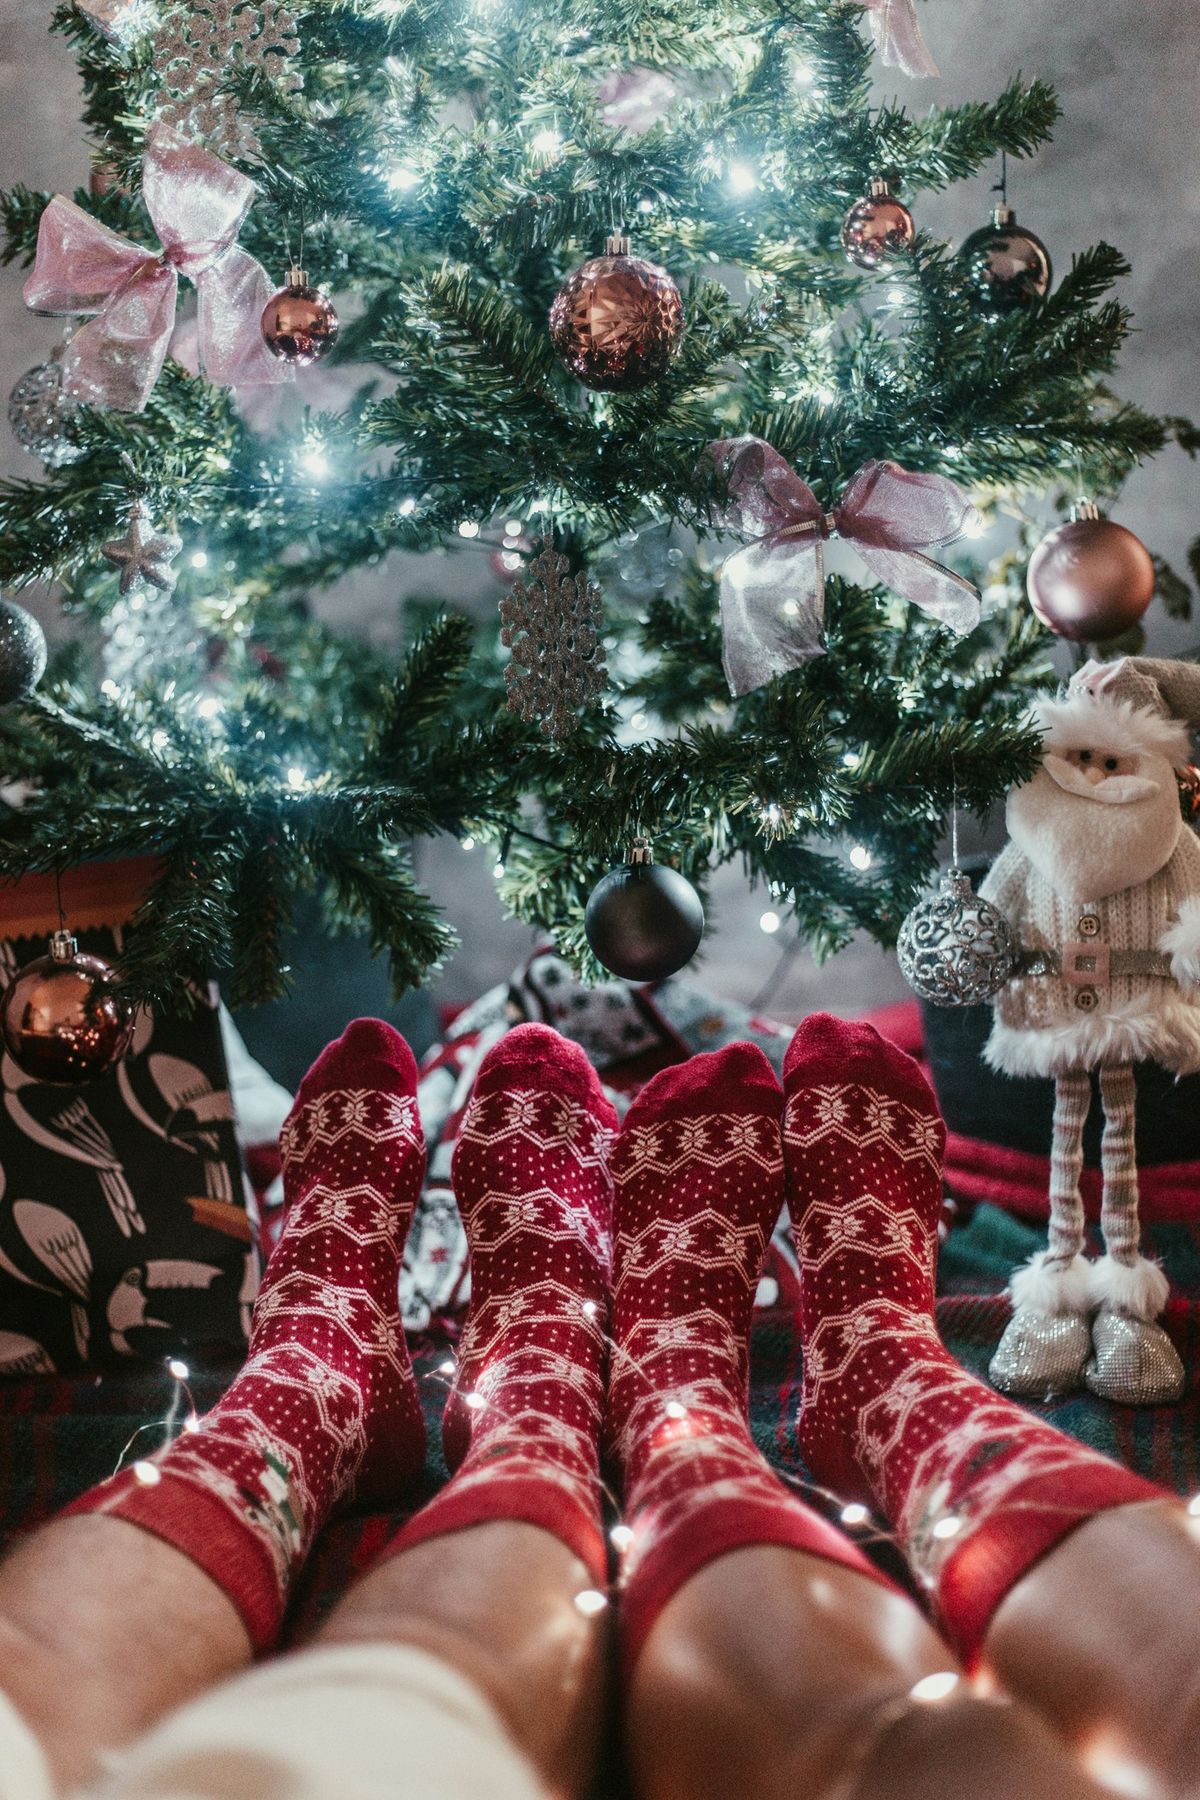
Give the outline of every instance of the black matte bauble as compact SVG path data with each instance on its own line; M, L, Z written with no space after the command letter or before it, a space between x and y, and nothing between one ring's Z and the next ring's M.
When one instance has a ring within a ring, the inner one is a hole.
M585 913L585 932L595 956L610 973L637 984L662 980L684 967L698 949L704 929L704 910L698 894L685 877L670 867L648 863L631 863L615 869L601 879L590 896Z

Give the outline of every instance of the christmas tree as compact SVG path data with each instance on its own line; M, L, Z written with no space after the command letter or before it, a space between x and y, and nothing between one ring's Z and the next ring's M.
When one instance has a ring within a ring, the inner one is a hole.
M95 315L23 399L18 420L45 473L0 487L0 588L54 578L81 630L32 694L19 669L1 672L22 702L0 713L3 766L25 798L0 816L0 875L57 868L97 856L153 854L159 865L122 967L134 997L169 1001L188 976L218 970L235 1004L283 991L283 939L297 893L317 890L333 923L364 928L403 988L434 972L452 939L408 867L412 839L447 832L493 846L503 901L594 975L583 923L588 894L640 836L702 892L712 869L737 858L819 956L863 929L888 944L928 879L952 804L978 812L1034 765L1036 742L1022 720L1030 690L1049 681L1050 636L1025 599L1025 562L1053 509L1082 493L1108 503L1137 463L1193 429L1118 400L1107 384L1131 320L1110 292L1127 265L1101 242L1056 281L1005 213L965 252L921 230L921 196L1033 154L1054 129L1058 101L1044 82L1016 78L994 102L919 112L870 98L879 53L919 73L926 53L906 9L801 0L323 0L286 9L275 0L89 0L53 16L78 53L94 167L72 204L122 241L91 237L69 206L25 185L2 195L6 256L36 268L28 294L40 310ZM312 621L313 593L399 549L492 558L505 617L486 629L458 607L408 604L409 642L396 661ZM870 506L879 463L931 478L966 539L918 523L928 485L896 486L883 539ZM973 519L1010 523L1005 552L986 569L971 561ZM864 556L841 553L820 594L816 553L830 528ZM321 411L310 363L319 356L351 400ZM1160 600L1186 611L1187 586L1155 558ZM1137 644L1137 623L1105 620L1109 648ZM78 233L107 247L79 274ZM298 398L280 401L273 382L296 366Z

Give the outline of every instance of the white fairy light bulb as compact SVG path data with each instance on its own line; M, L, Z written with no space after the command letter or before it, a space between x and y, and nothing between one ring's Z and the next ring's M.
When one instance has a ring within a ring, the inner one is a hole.
M585 1617L594 1617L604 1611L608 1604L607 1597L597 1589L586 1589L576 1594L574 1598L574 1604L577 1610Z
M842 1509L840 1516L841 1524L851 1528L860 1526L866 1523L870 1516L867 1507L859 1503L850 1503Z
M471 520L464 520L459 522L457 529L459 536L465 539L473 539L479 537L480 529L478 522Z
M764 934L773 935L780 929L781 923L780 915L772 909L768 909L761 914L759 921L759 928Z
M161 1472L153 1462L143 1460L133 1462L132 1471L136 1480L142 1485L149 1487L157 1485L161 1479Z
M188 1365L179 1358L171 1357L167 1363L168 1371L176 1381L186 1381L190 1373Z
M948 1515L938 1520L932 1528L932 1536L940 1540L948 1540L958 1535L963 1528L963 1520L955 1515Z
M743 160L736 160L730 163L728 171L728 182L731 189L736 195L746 195L754 191L758 185L758 175L753 165Z
M910 1698L923 1703L937 1702L946 1699L960 1685L961 1677L957 1672L947 1670L933 1673L919 1680L910 1690Z
M610 1541L619 1554L624 1554L632 1544L634 1536L633 1530L626 1524L617 1524L610 1531Z
M861 871L865 871L871 867L873 859L870 850L862 845L854 845L849 853L849 860L853 867Z

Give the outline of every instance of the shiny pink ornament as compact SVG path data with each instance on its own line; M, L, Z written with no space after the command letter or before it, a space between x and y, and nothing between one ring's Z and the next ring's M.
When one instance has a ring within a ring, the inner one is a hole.
M853 203L844 217L840 237L843 250L848 260L866 271L886 273L894 267L895 259L915 238L915 226L910 210L892 195L887 182L878 176L871 179L869 195Z
M826 514L814 494L773 446L755 437L710 442L706 452L724 483L724 503L715 514L718 526L754 541L725 558L719 578L724 667L731 692L738 697L824 653L822 638L824 589L822 542L835 533L853 546L876 580L961 635L971 631L979 620L980 596L973 584L924 553L928 548L953 541L978 517L970 500L951 480L935 474L909 472L891 462L870 461L857 471L834 509Z
M1035 549L1027 570L1027 591L1033 610L1042 623L1059 636L1075 642L1101 642L1121 635L1138 623L1150 604L1155 587L1155 572L1150 554L1137 536L1114 521L1102 517L1093 503L1085 501L1074 508L1071 520L1050 531Z
M664 268L630 253L630 239L615 233L608 241L605 254L583 264L562 286L552 305L548 319L553 347L571 374L589 388L602 391L635 391L662 377L678 351L684 330L683 304L677 286Z
M41 217L35 266L24 286L25 305L40 313L97 315L75 334L62 357L63 391L83 402L122 411L141 412L160 374L174 328L179 275L196 284L201 369L210 380L228 386L272 383L291 378L287 369L268 354L258 323L272 290L263 267L234 242L256 191L249 178L161 123L147 137L142 167L142 197L162 246L161 251L130 242L59 194L50 201Z

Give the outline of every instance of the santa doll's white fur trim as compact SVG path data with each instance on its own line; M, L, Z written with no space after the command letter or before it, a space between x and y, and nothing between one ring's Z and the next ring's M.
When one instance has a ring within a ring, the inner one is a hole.
M1177 920L1165 930L1159 941L1159 948L1172 957L1172 974L1181 987L1200 987L1200 895L1186 897L1179 905Z
M1140 996L1122 1005L1054 1026L1014 1027L996 1018L983 1055L987 1064L998 1072L1017 1077L1047 1077L1109 1063L1155 1062L1179 1076L1200 1070L1200 1019L1196 1007L1175 994L1166 991L1159 997Z
M1065 1265L1060 1261L1050 1261L1050 1251L1040 1251L1012 1274L1009 1287L1014 1309L1026 1308L1049 1314L1085 1315L1091 1310L1091 1266L1083 1256L1077 1254Z
M1162 756L1178 767L1191 761L1187 725L1129 701L1077 692L1060 699L1035 701L1033 708L1034 721L1043 734L1047 748L1098 748L1114 754L1143 753Z
M1117 1262L1108 1254L1090 1266L1090 1300L1093 1307L1126 1314L1147 1322L1155 1320L1165 1309L1169 1294L1169 1283L1162 1269L1156 1262L1140 1256L1131 1264Z

